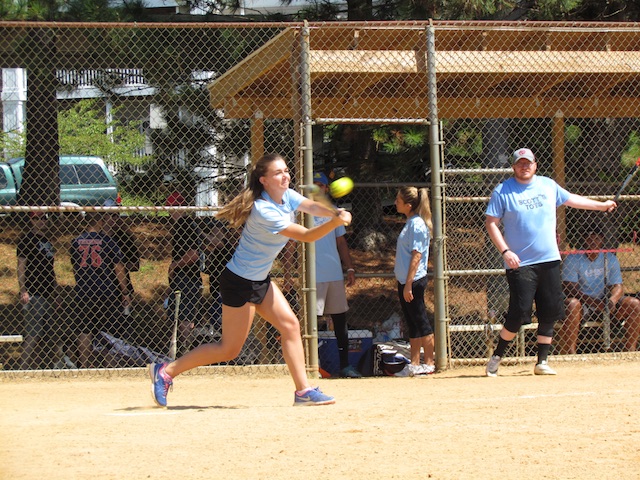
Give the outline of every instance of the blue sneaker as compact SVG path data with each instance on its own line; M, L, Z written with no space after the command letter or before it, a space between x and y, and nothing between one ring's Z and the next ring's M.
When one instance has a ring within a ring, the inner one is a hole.
M153 399L158 406L167 407L167 394L173 383L164 379L162 375L160 375L160 371L166 364L153 363L149 365L149 373L151 380L151 391Z
M294 393L294 406L305 406L326 405L335 403L334 397L329 396L325 394L320 391L319 387L315 387L301 395Z

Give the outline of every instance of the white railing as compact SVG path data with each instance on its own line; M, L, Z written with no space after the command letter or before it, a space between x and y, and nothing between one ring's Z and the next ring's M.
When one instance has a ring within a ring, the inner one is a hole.
M139 85L146 85L145 79L142 69L102 69L96 70L92 69L84 70L57 70L56 74L57 78L61 85L79 87L92 87L106 83L112 86Z

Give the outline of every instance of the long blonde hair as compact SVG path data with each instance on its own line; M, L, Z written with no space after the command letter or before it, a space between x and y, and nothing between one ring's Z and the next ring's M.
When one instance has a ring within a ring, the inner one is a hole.
M264 187L260 180L261 177L266 175L269 165L273 162L279 160L284 160L280 154L266 154L257 161L252 168L249 179L248 185L235 197L218 211L216 218L227 221L232 228L239 228L244 224L250 213L254 203L262 194Z
M428 188L418 188L411 186L404 186L399 189L398 194L400 196L404 203L411 205L411 213L419 215L423 219L429 230L431 232L433 227L432 220L432 214L430 206L429 192Z

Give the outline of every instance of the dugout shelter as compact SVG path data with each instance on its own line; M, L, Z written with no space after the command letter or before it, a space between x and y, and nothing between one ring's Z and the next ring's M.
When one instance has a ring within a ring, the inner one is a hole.
M445 283L457 276L464 279L492 270L494 275L502 269L498 264L476 271L467 260L465 269L451 268L456 262L446 258L444 221L447 202L466 204L487 201L487 192L444 190L445 175L490 175L511 172L502 156L509 153L504 131L515 120L549 120L548 144L542 145L523 128L520 140L548 159L547 173L563 185L567 185L567 119L599 119L610 122L635 118L640 110L640 25L617 23L509 22L461 22L437 21L404 23L345 23L290 25L209 85L211 107L223 111L225 117L251 119L252 159L264 153L264 122L268 119L291 119L301 128L293 128L298 137L300 167L307 179L311 170L310 133L304 129L322 123L431 124L430 149L432 168L431 184L435 239L434 244L435 306L438 366L444 366L448 338L449 300ZM448 172L442 166L448 163L442 130L437 126L442 120L492 126L497 158L470 170L459 169ZM604 142L591 145L599 157L619 156L624 147ZM558 216L560 240L565 243L567 235L566 215L562 208ZM576 193L599 194L594 190Z

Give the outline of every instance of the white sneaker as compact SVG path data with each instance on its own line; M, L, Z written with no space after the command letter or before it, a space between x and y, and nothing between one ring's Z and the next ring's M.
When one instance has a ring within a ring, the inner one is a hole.
M485 368L486 376L491 377L497 377L498 369L501 361L501 357L496 355L492 355L490 359Z
M417 365L409 364L408 367L410 375L413 376L423 375L426 374L425 370L423 365Z
M534 374L537 375L557 375L556 371L551 368L548 364L546 360L535 365L534 370Z
M421 364L422 368L423 366L424 374L429 375L435 373L436 368L435 365Z

